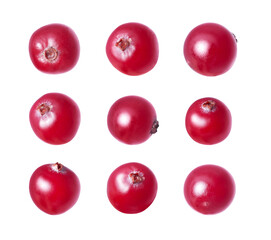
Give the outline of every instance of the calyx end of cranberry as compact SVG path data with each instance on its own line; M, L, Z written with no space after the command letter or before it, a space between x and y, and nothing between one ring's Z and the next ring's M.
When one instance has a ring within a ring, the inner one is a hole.
M52 169L57 172L61 171L63 167L63 165L57 162L58 163L52 164Z
M238 42L238 41L235 34L232 33L233 36L236 42L237 44Z
M137 172L133 172L129 174L129 177L133 185L134 184L138 184L144 181L145 179L145 178L142 173Z
M46 103L44 103L40 104L37 108L37 109L40 113L42 116L49 112L50 112L51 108L51 106L50 105Z
M47 61L48 60L50 62L51 62L57 59L58 55L58 51L54 48L52 47L50 47L46 49L45 48L44 55Z
M115 45L115 46L119 48L123 51L125 51L130 45L130 39L127 39L123 38L119 40L118 40Z
M152 128L150 132L151 134L155 134L156 133L159 126L159 122L156 120L155 120L152 126Z
M202 104L202 108L206 111L211 112L211 111L215 111L216 107L216 102L212 100L208 100L206 101Z

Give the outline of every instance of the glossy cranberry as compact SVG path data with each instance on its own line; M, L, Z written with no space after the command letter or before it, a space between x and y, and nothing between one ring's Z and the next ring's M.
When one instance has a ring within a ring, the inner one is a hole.
M151 70L156 64L158 60L159 50L158 41L154 32L149 28L142 24L133 22L124 24L115 29L110 36L107 42L106 49L106 53L109 60L114 67L123 73L129 75L134 75L134 76L143 74Z
M109 130L114 137L120 141L127 144L138 144L142 143L148 139L153 134L157 132L158 122L156 117L156 113L154 108L149 101L141 97L135 96L126 96L116 101L111 107L108 114L107 121Z
M149 207L154 200L156 196L157 190L157 182L155 176L151 170L142 164L133 162L122 165L113 171L108 180L107 187L107 193L109 200L114 207L121 212L126 213L138 213L143 211Z
M197 72L203 75L210 76L216 76L224 73L228 71L232 66L236 58L237 52L237 41L234 35L230 32L224 27L218 24L214 23L206 23L198 26L193 29L188 35L185 41L184 46L184 55L187 62L190 67Z
M226 105L217 99L213 98L203 98L194 102L190 107L187 112L185 122L187 131L191 138L195 141L202 144L210 145L218 143L222 141L229 135L231 128L232 121L231 114L229 110Z
M80 48L79 41L76 35L72 29L62 24L50 24L40 28L34 32L30 39L29 45L29 49L30 57L35 67L39 70L45 73L56 74L63 73L68 71L72 69L76 64L79 58Z
M54 215L63 213L70 209L77 201L79 197L80 191L80 183L78 178L75 173L68 168L59 163L53 164L48 164L41 166L35 170L31 177L29 185L29 189L31 197L36 206L41 210L48 214Z
M235 184L233 179L229 172L223 168L219 166L213 165L203 165L193 170L188 176L185 181L184 188L184 195L186 200L191 207L195 210L203 214L215 214L221 212L227 208L231 203L234 197L235 193Z
M80 124L80 111L76 103L69 97L63 94L59 93L49 93L44 95L35 102L32 107L30 111L29 117L31 126L36 135L42 140L48 143L56 145L63 144L68 142L72 140L76 134Z

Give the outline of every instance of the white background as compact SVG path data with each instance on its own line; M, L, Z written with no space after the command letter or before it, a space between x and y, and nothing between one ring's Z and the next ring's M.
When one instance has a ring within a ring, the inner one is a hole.
M97 1L40 0L26 1L0 1L0 34L0 163L0 239L56 240L61 239L108 239L112 240L185 239L217 240L240 239L271 239L270 226L271 203L270 151L271 117L270 108L271 22L269 1L213 0L168 1L150 0L124 1L101 0ZM238 40L238 50L236 62L230 71L218 77L204 77L192 71L184 60L182 49L185 38L191 29L204 22L218 22L235 34ZM130 21L140 22L150 27L156 34L159 42L160 52L158 63L152 71L142 76L132 77L118 72L109 62L105 53L105 47L108 36L117 26ZM47 92L61 92L73 98L80 107L82 120L77 136L68 144L57 146L46 144L37 138L30 127L28 116L31 106L40 97ZM68 25L75 31L80 41L81 51L79 62L72 71L60 75L50 75L39 72L33 65L28 55L28 44L31 34L41 26L56 22ZM54 216L48 215L39 210L31 200L28 189L29 179L34 170L42 164L61 162L77 174L81 183L81 193L77 204L65 214ZM158 194L152 205L143 213L131 215L123 214L114 209L107 199L106 186L108 177L115 168L124 163L133 161L140 162L151 168L158 180ZM234 201L226 211L216 215L206 216L196 212L188 206L183 195L183 183L190 171L196 167L208 163L217 164L227 169L234 177L237 189ZM159 132L142 145L130 146L120 143L111 136L106 125L107 112L114 101L121 97L132 94L141 96L149 100L155 107L160 125ZM231 111L233 119L232 131L224 142L211 146L200 145L192 140L185 131L184 120L187 109L196 100L203 97L215 97L224 102Z

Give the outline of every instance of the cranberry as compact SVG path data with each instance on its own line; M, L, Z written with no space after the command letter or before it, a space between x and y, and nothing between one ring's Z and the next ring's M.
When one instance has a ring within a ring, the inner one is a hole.
M190 107L187 112L185 122L187 131L191 138L195 141L202 144L210 145L218 143L222 141L229 135L231 128L232 121L231 114L229 110L225 104L217 99L213 98L203 98L194 102Z
M33 201L38 208L48 214L54 215L63 213L70 209L77 201L79 197L80 191L80 183L78 178L75 173L68 168L59 163L53 164L48 164L41 166L35 170L30 179L29 188L30 194Z
M141 97L137 96L126 96L116 101L111 107L108 114L107 121L109 130L114 137L120 141L127 144L138 144L142 143L148 139L152 134L156 133L159 126L156 116L156 113L154 108L149 101Z
M235 194L235 184L233 179L229 172L223 168L219 166L213 165L204 165L199 167L198 167L191 172L186 179L184 186L184 192L185 198L189 205L194 209L199 212L203 214L215 214L220 212L224 210L229 206L233 199Z
M45 73L57 74L66 72L72 69L76 64L79 58L80 48L78 39L76 35L72 29L62 24L51 24L44 26L35 31L31 37L29 44L29 49L30 57L35 67L39 70Z
M36 135L42 140L48 143L56 145L63 144L68 142L72 140L76 134L80 124L80 111L76 103L69 97L63 94L59 93L49 93L44 95L35 102L32 107L30 111L29 117L31 126Z
M126 213L138 213L143 211L151 205L154 200L156 196L157 190L157 182L155 176L150 169L142 164L133 162L122 165L113 171L108 180L107 187L107 193L109 200L114 207L121 212Z
M149 28L142 24L133 22L124 24L115 29L110 36L107 42L106 49L106 53L109 60L114 67L123 73L129 75L134 75L134 76L143 74L151 70L156 64L158 60L159 50L158 41L154 32Z
M187 62L190 67L197 72L203 75L210 76L216 76L222 74L226 72L230 69L234 62L237 54L237 41L234 35L230 32L224 27L218 24L212 23L206 23L198 26L193 29L188 35L185 41L184 46L184 55Z

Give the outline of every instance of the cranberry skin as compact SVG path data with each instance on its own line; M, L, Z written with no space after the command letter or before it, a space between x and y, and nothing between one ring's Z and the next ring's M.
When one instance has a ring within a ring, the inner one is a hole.
M63 94L59 93L49 93L44 95L35 102L32 107L30 111L29 117L31 126L35 134L42 140L50 144L58 145L67 143L73 139L77 132L80 124L80 111L76 103L69 97Z
M106 46L106 53L109 60L113 66L121 72L125 74L135 76L140 75L146 73L152 69L156 64L158 60L159 52L158 40L154 32L149 28L143 24L137 23L131 22L133 23L127 23L120 26L113 31L108 40Z
M148 208L152 203L156 197L158 185L155 176L151 170L143 164L133 162L122 165L113 171L108 180L107 187L107 192L108 198L112 205L119 211L123 213L132 214L141 212Z
M56 74L62 73L66 72L70 70L75 66L78 61L80 52L80 48L79 41L74 31L70 28L62 24L50 24L40 28L34 32L30 39L29 46L29 51L30 57L35 67L39 70L45 73Z
M184 46L184 56L189 66L194 70L200 74L207 76L215 76L220 75L228 71L232 66L236 58L237 52L237 41L234 35L230 32L224 27L218 24L214 23L206 23L198 26L191 31L188 35L185 41Z
M186 200L191 207L195 210L203 214L216 214L225 210L231 203L234 197L235 193L235 183L233 178L229 172L223 168L219 166L213 165L204 165L194 169L188 176L185 181L184 186L184 195Z
M190 107L187 112L185 122L187 131L191 138L195 141L199 143L209 145L216 144L224 140L229 134L231 130L232 121L231 114L229 110L225 104L217 99L213 98L203 98L194 102Z
M48 164L41 166L35 170L30 179L29 185L29 189L31 197L36 206L41 210L48 214L54 215L61 214L65 212L75 205L79 197L80 191L80 183L78 178L75 173L68 168L59 163L54 164Z
M155 110L151 103L145 99L141 97L137 96L126 96L116 101L111 107L108 114L107 120L108 128L111 134L118 140L124 143L132 145L133 144L139 144L145 142L152 134L156 133L159 126L157 119Z

